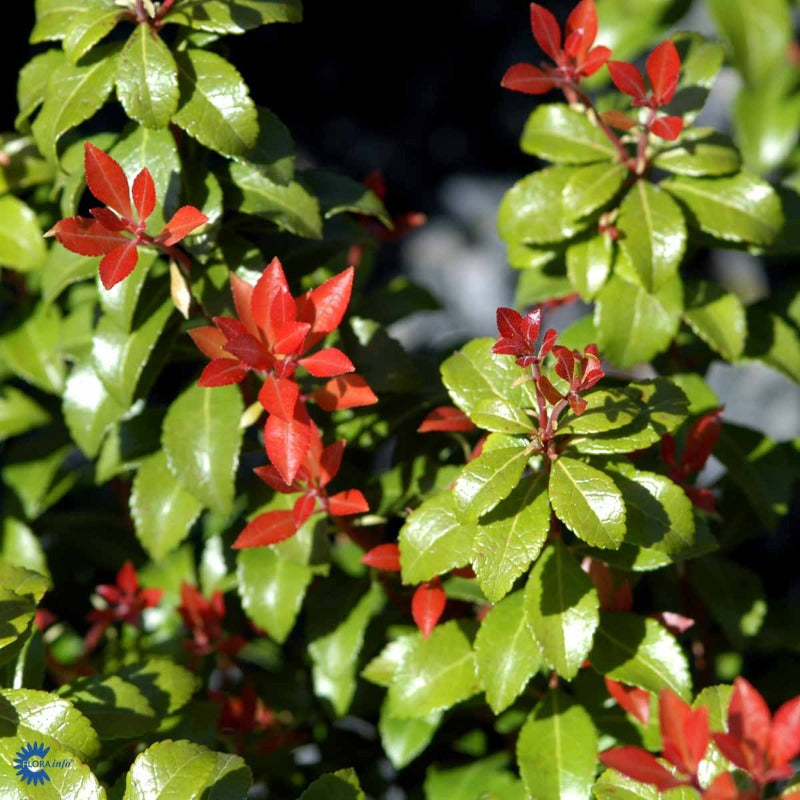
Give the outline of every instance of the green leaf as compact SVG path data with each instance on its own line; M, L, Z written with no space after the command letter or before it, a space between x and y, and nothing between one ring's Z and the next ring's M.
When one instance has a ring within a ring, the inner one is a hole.
M539 558L530 574L525 590L525 607L528 623L541 649L544 660L566 679L574 678L589 652L598 622L599 601L597 592L589 576L583 571L563 544L555 541Z
M578 219L571 208L564 200L564 190L569 182L579 171L578 167L556 166L537 171L517 182L504 196L498 212L498 228L501 238L508 243L518 243L549 244L569 239L589 225L590 219Z
M41 153L50 161L57 161L57 143L62 134L90 118L102 107L112 90L116 67L117 45L101 46L84 59L82 65L78 66L65 62L51 73L43 104L32 126L32 132Z
M653 159L653 164L659 168L675 174L695 177L728 175L739 171L742 162L738 152L729 138L709 128L690 128L684 132L675 144L659 152Z
M434 712L426 717L403 719L397 719L389 716L386 711L386 702L381 707L378 725L382 748L394 767L399 770L406 766L425 750L433 738L441 723L443 715L441 711Z
M86 718L68 701L48 692L28 689L0 689L0 740L8 736L14 741L42 741L57 751L84 761L90 761L99 754L100 744L98 737Z
M108 391L96 372L92 364L87 362L76 362L67 380L63 398L63 410L64 420L74 441L89 458L94 458L98 453L107 430L125 414L127 407L116 400Z
M256 168L266 177L277 184L288 185L293 178L295 171L295 163L294 144L289 130L275 114L263 107L257 107L259 134L254 146L245 157L235 156L235 160Z
M689 575L693 588L712 616L720 625L729 641L737 648L743 647L747 640L757 635L761 629L767 612L767 601L763 582L757 573L732 561L714 555L689 564Z
M163 424L162 443L171 469L182 485L207 507L223 513L230 513L235 493L235 479L243 433L238 422L245 408L238 387L233 386L205 389L193 385L179 396L171 405Z
M172 121L201 143L227 156L245 155L255 146L258 135L258 116L247 87L237 70L227 61L212 51L190 50L176 54L180 95L179 108L173 116Z
M312 672L315 692L318 697L324 697L330 701L337 715L342 716L347 712L356 689L356 669L366 629L370 621L382 608L385 602L385 595L379 584L373 583L368 590L350 612L333 631L310 642L307 648L312 660Z
M36 23L29 41L33 44L41 42L60 40L64 38L66 30L74 17L86 11L89 6L96 12L108 4L105 0L35 0Z
M14 127L20 131L28 126L24 124L44 100L47 86L51 74L64 63L64 54L60 49L52 48L36 55L20 70L17 86L17 104L19 108L19 112L14 122Z
M714 178L698 178L680 177L667 179L660 184L686 206L691 213L694 223L703 231L721 240L766 245L773 241L780 232L784 221L779 197L768 183L752 175L743 172L733 176Z
M46 303L50 303L59 296L67 287L76 282L93 277L98 273L98 258L91 256L83 256L73 253L58 245L52 247L48 252L41 275L41 285L43 298Z
M623 540L626 530L625 507L621 493L609 476L588 464L566 456L562 456L553 462L549 484L550 501L555 513L578 537L595 546L616 550Z
M596 729L588 712L561 691L557 689L549 691L533 710L522 727L517 743L517 761L528 795L543 800L559 800L588 797L594 778L598 745Z
M503 400L495 398L488 398L478 403L471 416L476 425L486 430L504 433L520 434L529 433L534 430L534 425L530 416L521 409Z
M638 181L622 201L616 225L621 233L618 245L627 258L618 265L618 275L621 265L625 265L625 274L620 276L640 284L648 292L655 293L675 278L686 248L687 235L685 222L680 208L668 194L647 181Z
M566 252L566 260L567 274L572 285L579 293L584 301L591 301L606 282L610 273L613 256L613 243L609 236L601 234L586 239L578 240L569 246Z
M387 696L387 713L392 717L401 719L426 717L436 711L446 709L478 693L475 662L470 640L456 621L450 621L435 628L426 640L420 633L415 639L395 675Z
M708 0L709 9L719 28L730 41L734 64L741 73L747 83L756 84L766 82L777 65L781 63L792 36L792 21L789 3L785 0L766 0L762 3L754 4L745 0Z
M301 0L178 0L165 19L165 23L174 23L205 31L238 34L259 26L276 22L299 22L302 18L302 9Z
M29 598L21 596L9 588L1 587L0 592L0 664L16 657L22 639L28 632L36 612L36 603Z
M64 33L62 46L65 54L74 65L111 31L125 15L124 10L117 5L104 4L105 7L97 8L93 7L85 8L71 17ZM147 25L138 25L139 28L148 27Z
M141 253L137 267L129 277L108 290L102 287L98 274L97 283L100 305L105 317L114 322L117 327L127 332L131 330L133 324L138 302L149 271L156 259L155 253L145 251ZM156 295L158 290L145 293L148 298Z
M316 780L305 790L298 800L365 800L365 794L361 789L355 772L351 769L344 769L333 773L324 775Z
M160 719L176 711L186 705L198 687L198 680L192 672L167 658L159 657L150 657L145 661L129 664L117 670L117 675L123 680L135 686L142 692L156 712ZM161 582L160 587L167 591L167 587Z
M0 196L0 264L22 272L34 270L43 266L47 252L39 225L32 209L22 201L12 195Z
M454 505L461 517L468 522L473 522L496 506L500 502L507 497L519 481L530 454L525 447L512 447L482 453L464 467L453 488Z
M50 421L50 415L37 403L21 391L10 385L5 385L0 388L0 440L9 438L45 424Z
M686 127L693 123L705 105L718 74L725 61L725 50L718 42L708 40L700 34L685 31L672 34L671 38L678 51L681 63L680 77L676 94L664 110L669 114L683 116ZM683 133L692 136L692 130L696 130L701 134L704 129L685 128Z
M169 49L156 32L147 24L139 24L128 39L119 56L116 80L117 95L127 115L148 128L165 128L178 108L179 96L177 66Z
M165 740L152 745L137 756L126 777L124 800L168 800L179 797L183 800L202 800L216 796L232 800L244 800L252 784L251 772L241 757L213 751L201 745L185 740Z
M596 297L594 317L598 340L602 352L618 367L629 368L641 363L646 363L668 347L677 333L680 323L683 300L682 282L677 278L669 282L655 294L650 294L643 288L613 275Z
M666 797L670 800L694 800L696 793L692 788L675 788L663 794L654 786L641 783L613 770L609 769L603 772L594 785L592 790L595 800L661 800L662 797Z
M612 200L622 187L629 174L628 169L624 165L613 163L603 163L583 167L576 171L566 184L563 191L563 203L565 207L571 209L572 214L579 219L605 206Z
M399 534L400 557L403 583L414 584L429 580L435 576L469 563L475 529L474 525L462 523L457 514L452 493L448 491L428 498L408 517Z
M539 643L534 638L529 628L524 606L525 598L523 592L514 592L496 605L483 620L475 640L475 655L479 679L486 693L487 701L495 714L499 714L514 702L530 679L539 669L542 659Z
M325 219L344 213L350 213L374 217L391 229L392 224L391 219L383 203L374 192L368 189L361 183L343 175L320 170L304 170L298 177L300 183L308 189L310 193L317 197Z
M636 420L641 415L641 408L638 397L634 397L632 393L623 389L596 389L583 396L587 406L581 415L577 415L570 409L564 414L558 428L558 433L583 434L592 434L603 433L623 428Z
M578 111L565 104L548 103L539 106L528 118L520 141L520 148L525 152L546 160L571 164L583 164L614 159L617 153L613 145L600 128L589 119L586 114Z
M386 644L381 652L371 660L361 672L361 676L372 683L388 688L389 687L400 664L406 656L415 640L415 634L406 634L399 636Z
M474 540L472 560L480 587L490 602L497 602L506 595L517 578L525 572L530 564L540 553L550 529L550 510L544 475L524 477L515 487L510 494L478 523Z
M744 348L746 332L746 314L745 309L738 297L732 292L726 291L716 283L703 281L686 284L684 318L695 333L699 337L728 361L736 361L741 355Z
M506 768L509 759L507 753L501 752L480 760L474 760L465 766L446 769L439 769L434 766L428 768L425 779L424 788L426 800L475 800L479 798L489 800L525 800L526 795L521 781Z
M40 542L38 538L29 527L17 519L6 515L3 521L0 531L0 561L12 566L23 568L37 573L42 576L49 576L46 557Z
M3 561L0 565L0 585L22 597L30 598L34 604L39 604L47 590L51 588L49 579L42 574L26 567L15 566L11 563Z
M145 460L139 468L134 479L130 500L131 515L134 520L137 538L151 558L158 561L184 541L204 505L191 493L184 488L170 470L165 452L160 451Z
M286 185L274 182L264 175L259 168L248 164L230 163L229 174L234 187L235 203L240 212L268 219L282 229L306 238L322 238L322 223L318 201L300 184L293 181Z
M601 612L600 623L589 658L594 669L601 674L630 685L636 686L656 694L663 688L669 688L685 700L691 697L691 679L685 654L673 636L655 620L627 613Z
M257 626L269 631L270 636L279 643L283 643L293 628L307 588L313 577L312 568L279 555L274 546L241 550L237 556L238 589L244 611Z

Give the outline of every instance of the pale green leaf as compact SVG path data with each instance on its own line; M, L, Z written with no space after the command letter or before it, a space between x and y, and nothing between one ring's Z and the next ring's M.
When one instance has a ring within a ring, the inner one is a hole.
M362 677L377 685L386 687L390 686L398 667L406 656L415 640L415 634L404 634L386 644L382 651L368 663L361 673Z
M525 447L511 447L482 453L464 467L453 488L454 505L458 514L467 522L474 522L508 496L519 480L529 457L529 453Z
M581 218L605 206L612 200L622 187L629 174L628 170L625 166L615 163L602 163L583 167L576 171L564 186L563 195L564 206L569 209L575 217Z
M45 554L39 539L29 527L19 520L7 515L2 522L2 527L0 531L0 561L13 567L20 567L46 577L50 575Z
M97 14L104 7L108 7L108 0L35 0L36 22L29 41L34 44L45 41L63 40L66 31L72 19L90 8Z
M624 389L595 389L583 396L587 406L581 414L577 416L570 408L565 412L559 424L558 433L591 434L604 433L623 428L636 420L641 415L641 407L638 399Z
M50 421L51 417L38 403L18 389L10 385L5 385L0 388L0 440L14 436L43 425Z
M702 281L687 284L685 288L685 301L684 318L696 335L728 361L736 361L741 355L744 348L746 333L746 314L743 304L733 292L726 291L716 283Z
M146 660L126 665L117 670L118 677L135 686L145 697L161 719L186 705L198 687L198 679L192 672L166 657L151 657ZM151 587L155 585L167 592L168 588L163 580L147 583ZM187 575L175 582L190 579ZM169 565L169 559L164 559L163 565Z
M164 21L188 26L194 29L213 32L238 34L262 25L277 22L299 22L302 18L302 9L301 0L178 0Z
M316 780L305 790L298 800L365 800L365 795L361 788L354 770L350 769L343 769L333 773L326 774Z
M124 10L117 5L107 2L101 8L93 7L86 8L71 17L64 33L62 45L64 52L72 63L76 63L111 31L124 16ZM150 27L143 24L136 27Z
M571 164L582 164L600 161L608 161L616 157L616 151L613 145L597 124L593 123L587 115L565 104L547 103L539 106L528 118L520 141L520 148L525 152L546 160Z
M436 711L425 717L417 718L399 719L388 716L385 702L381 708L378 724L381 746L395 769L401 769L410 763L425 750L433 738L441 723L443 715L442 711Z
M45 302L51 302L55 299L69 286L77 281L84 280L94 276L98 273L99 262L97 257L80 255L69 251L60 245L55 245L48 251L41 277L42 296Z
M47 253L42 232L37 221L35 213L27 204L12 195L0 196L0 264L18 271L25 272L37 269L44 265Z
M569 246L566 252L566 260L567 274L572 285L585 301L592 300L605 283L610 273L613 256L613 243L608 236L600 234L587 239L577 240Z
M425 800L503 800L525 800L526 794L522 781L507 769L509 757L504 751L479 760L473 760L465 766L443 769L432 766L427 769L424 786Z
M535 429L531 417L518 407L498 398L488 398L479 402L471 414L472 421L479 427L485 430L504 433L521 434L530 433Z
M688 128L675 143L659 152L653 159L653 164L661 169L677 174L696 177L728 175L740 171L741 159L731 140L709 128Z

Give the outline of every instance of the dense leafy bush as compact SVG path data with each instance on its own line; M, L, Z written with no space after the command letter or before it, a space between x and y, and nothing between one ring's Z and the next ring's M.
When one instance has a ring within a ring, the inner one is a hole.
M92 799L422 797L433 800L698 797L723 798L800 797L792 764L800 752L800 689L793 678L799 629L792 610L793 582L768 581L747 558L766 537L780 548L798 469L797 445L731 422L704 377L711 362L757 361L800 382L800 305L792 282L780 275L771 294L750 305L711 276L702 259L709 248L737 248L780 265L797 251L797 98L788 2L708 1L722 41L666 30L689 3L581 0L561 23L545 6L530 6L532 34L545 60L509 66L502 86L542 97L522 132L521 149L546 163L507 191L497 219L511 265L519 270L517 309L497 308L497 337L471 340L451 352L410 354L386 331L390 324L437 301L402 277L383 284L373 266L377 246L425 222L421 214L389 215L382 183L297 167L290 132L269 110L257 106L227 54L227 36L301 17L300 0L37 0L32 43L43 45L19 75L17 132L4 134L0 156L0 309L0 475L4 510L0 555L0 778L5 796ZM743 78L733 112L734 137L695 124L726 57ZM583 311L562 331L547 326L551 309L581 300Z

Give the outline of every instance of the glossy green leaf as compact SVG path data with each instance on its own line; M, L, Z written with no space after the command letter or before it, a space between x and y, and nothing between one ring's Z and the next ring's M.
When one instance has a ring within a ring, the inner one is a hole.
M653 160L653 164L661 169L677 174L696 177L728 175L739 171L741 164L741 158L730 139L707 128L690 128L683 133L677 142L658 153Z
M0 386L0 440L14 436L45 424L50 420L50 416L42 407L26 394L10 385Z
M566 252L566 260L567 274L572 285L585 301L592 300L605 283L610 273L613 256L613 243L608 236L600 234L587 239L578 240L569 246Z
M500 502L507 497L519 480L529 457L528 451L523 447L513 447L482 453L464 467L453 488L454 504L458 514L466 521L473 522L496 506Z
M109 45L96 48L79 66L65 62L53 71L47 87L43 104L32 126L32 133L42 154L51 161L57 161L57 140L66 132L92 116L102 107L112 90L116 68L117 46Z
M127 407L110 394L90 362L78 362L74 366L67 380L63 398L63 412L65 422L74 441L89 458L94 458L98 453L107 430L125 414Z
M521 775L529 796L545 800L563 800L567 798L585 798L589 795L594 778L598 745L596 729L589 713L561 690L556 689L548 692L530 714L521 730L517 743L517 759Z
M190 50L175 54L178 71L180 98L178 111L173 115L172 121L201 143L227 156L246 155L255 145L258 135L258 116L247 87L237 70L227 61L212 51Z
M506 433L516 433L521 434L533 432L534 425L530 416L520 409L503 400L495 398L488 398L478 403L471 415L472 420L479 427L485 430Z
M64 52L72 63L76 63L111 31L124 16L124 10L116 4L112 5L106 4L100 8L90 6L71 16L65 31L62 44ZM139 25L140 28L149 26Z
M137 756L126 777L124 800L168 800L179 797L183 800L202 800L216 796L240 800L244 800L252 784L252 775L244 760L238 756L213 751L201 745L185 740L165 740L152 745Z
M385 687L390 686L396 672L415 640L415 634L404 634L387 643L381 652L371 660L361 672L361 676L374 684Z
M410 763L427 748L441 724L443 713L439 711L433 712L426 717L403 719L398 719L388 716L385 702L381 708L378 724L381 746L395 769L401 769Z
M544 475L526 477L519 481L507 498L500 503L477 524L472 562L481 589L491 602L496 602L503 598L540 552L550 529L550 511Z
M130 331L134 322L135 312L150 268L156 260L156 254L151 252L143 251L140 255L136 268L131 275L108 290L103 288L98 275L97 282L100 305L105 317L112 322L119 328L125 331ZM145 296L149 298L158 292L149 291Z
M264 24L279 22L299 22L302 18L302 6L300 0L177 0L164 22L185 25L195 29L212 32L238 34Z
M343 769L333 773L324 775L316 780L305 790L298 800L365 800L365 795L361 788L354 770L350 769Z
M313 577L313 572L310 567L280 556L274 547L263 547L242 550L238 553L237 560L238 589L244 611L257 626L268 631L270 636L279 643L283 643L293 628L307 589Z
M172 713L186 705L198 687L198 678L190 671L166 657L151 657L146 660L126 665L118 669L116 674L123 680L137 687L145 696L160 718ZM168 588L162 579L159 586L167 594ZM169 560L164 560L163 565L167 564ZM145 583L151 587L154 583Z
M177 67L169 48L149 25L139 24L128 39L119 56L116 80L117 95L127 115L148 128L165 128L178 108L179 95Z
M733 292L726 291L716 283L703 281L687 284L685 290L685 301L684 318L695 333L713 349L729 361L736 361L743 352L746 334L746 313L741 301Z
M643 288L613 275L596 297L594 317L601 352L620 368L627 368L650 361L653 357L667 348L677 333L680 323L683 301L682 282L677 278L667 283L655 294L650 294Z
M664 109L668 114L683 116L686 127L693 123L705 105L718 74L725 61L725 50L719 42L710 40L697 33L685 31L681 31L670 36L677 49L681 62L681 68L676 95ZM700 132L704 130L684 127L684 135L690 135L693 130Z
M508 243L550 244L571 238L589 224L589 219L579 220L564 199L564 190L569 181L577 174L579 167L557 166L534 172L516 183L504 196L498 212L498 228L501 238Z
M539 106L528 118L520 142L521 149L525 152L546 160L571 164L583 164L600 161L608 161L616 157L616 149L599 127L590 120L587 115L565 104L547 103Z
M660 184L687 207L695 224L703 231L719 239L767 246L780 232L784 221L780 200L772 187L763 180L744 172L730 177L710 178L698 178L680 177L667 179Z
M223 513L230 513L235 493L235 478L242 438L239 420L244 410L243 402L238 387L234 386L205 389L193 385L179 396L170 407L164 420L162 442L170 468L184 487L207 507Z
M589 658L594 669L600 673L621 682L657 693L663 688L669 688L686 700L691 696L691 679L685 654L673 636L655 620L628 613L601 612L600 623Z
M316 694L329 700L338 716L347 712L356 689L356 669L366 629L371 620L382 608L385 602L385 595L378 583L373 583L356 605L333 631L310 642L308 648L312 661L312 675Z
M800 330L783 315L774 313L766 303L752 306L747 309L747 337L744 354L748 358L759 360L800 384Z
M343 213L350 213L378 218L386 227L392 227L391 219L381 199L371 190L366 188L364 184L346 176L320 170L304 170L298 177L299 182L308 189L311 194L318 198L323 215L327 219Z
M308 238L321 238L322 224L319 204L316 198L297 182L292 182L287 185L274 182L256 167L248 164L232 163L229 168L230 177L234 186L232 190L236 195L236 203L240 212L268 219L279 227L292 233Z
M580 538L592 545L617 550L625 535L626 529L625 507L621 494L611 478L593 466L566 456L562 456L553 462L549 484L550 501L556 515Z
M486 693L487 701L495 714L499 714L514 702L530 679L539 669L542 659L539 643L534 638L528 625L523 592L516 592L506 597L489 612L482 622L475 641L475 654L479 680Z
M655 786L638 782L614 770L608 769L603 772L594 785L592 791L595 800L661 800L662 797L666 797L670 800L695 800L696 792L690 788L675 788L666 793L662 794Z
M571 409L567 410L560 421L558 431L562 433L579 434L603 433L624 427L637 419L641 412L640 405L630 392L623 389L595 389L584 395L586 406L581 415L575 415Z
M287 185L293 179L295 172L295 161L294 144L289 130L281 120L265 107L257 107L259 132L255 145L245 156L234 156L235 160L257 168L264 176L276 183Z
M470 640L456 621L450 621L435 628L427 639L418 635L396 672L387 696L387 714L398 719L426 717L436 711L446 709L470 697L479 691L474 657Z
M621 234L619 245L626 259L618 264L617 273L628 280L637 282L648 292L655 293L675 278L686 248L687 235L685 222L680 208L669 195L648 181L638 181L631 189L622 202L616 224ZM624 276L620 271L624 263Z
M36 604L32 598L22 596L10 588L2 587L0 591L0 664L16 656L21 640L28 632L36 612Z
M426 800L474 800L479 797L494 800L525 800L526 794L522 781L507 769L509 758L507 753L501 752L482 759L472 761L464 766L444 769L433 766L429 767L426 773L424 787Z
M72 19L77 15L91 8L97 13L107 4L106 0L35 0L36 23L30 38L30 43L36 43L63 39L66 31Z
M85 256L72 253L59 245L51 247L48 252L41 275L42 296L45 302L51 302L59 296L67 287L76 282L90 278L97 274L99 262L97 257Z
M202 502L184 488L170 470L165 452L160 451L145 460L136 473L130 497L130 508L138 539L150 557L157 561L179 545L188 535L191 528L203 508Z
M625 166L615 163L602 163L583 167L576 171L564 186L563 195L563 202L565 207L571 209L572 214L579 219L607 205L619 191L629 174L628 170Z
M413 584L429 580L435 576L469 563L475 529L474 525L462 522L457 514L452 493L445 491L426 500L408 517L399 534L400 556L403 582Z
M19 567L37 573L41 576L50 577L46 557L39 539L28 526L19 520L6 514L0 529L0 562L13 567Z
M20 110L14 122L15 129L23 130L29 118L44 100L46 90L51 74L64 63L64 54L59 48L47 50L36 55L20 70L17 85L17 104Z
M589 652L598 622L599 599L594 585L562 543L556 541L544 551L535 564L525 588L525 606L528 623L541 649L544 660L566 679L574 678Z
M42 234L34 212L27 204L12 195L0 196L0 264L18 271L25 272L37 269L43 266L47 253Z

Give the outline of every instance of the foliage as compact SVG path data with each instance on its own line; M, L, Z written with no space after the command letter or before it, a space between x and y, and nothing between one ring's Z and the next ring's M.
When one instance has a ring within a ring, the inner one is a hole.
M757 361L800 382L800 312L791 282L751 306L698 267L704 248L736 248L770 259L796 252L797 79L788 57L789 3L708 2L724 45L689 32L662 37L684 4L580 0L562 25L544 5L531 4L532 34L547 61L510 66L501 85L530 96L560 91L565 102L540 102L523 128L521 149L547 163L510 187L499 208L498 230L520 275L516 308L497 308L497 337L466 341L453 351L412 358L385 328L386 321L429 306L426 294L411 284L380 286L375 248L424 223L423 214L389 215L382 183L297 167L291 135L270 110L258 106L224 48L225 36L301 18L300 0L37 0L32 44L46 44L19 74L17 131L3 136L0 154L0 309L0 486L4 511L0 544L0 690L3 787L22 798L31 752L53 759L36 780L50 796L65 798L245 798L253 785L259 797L362 798L396 788L427 800L494 798L798 797L792 764L800 749L800 700L769 672L791 671L798 637L787 590L749 567L745 549L781 527L797 477L797 445L730 422L704 376L711 362ZM726 58L743 78L733 109L735 139L694 123ZM586 313L565 330L548 327L551 309L581 299ZM740 671L762 678L776 712ZM709 483L711 458L724 467Z

